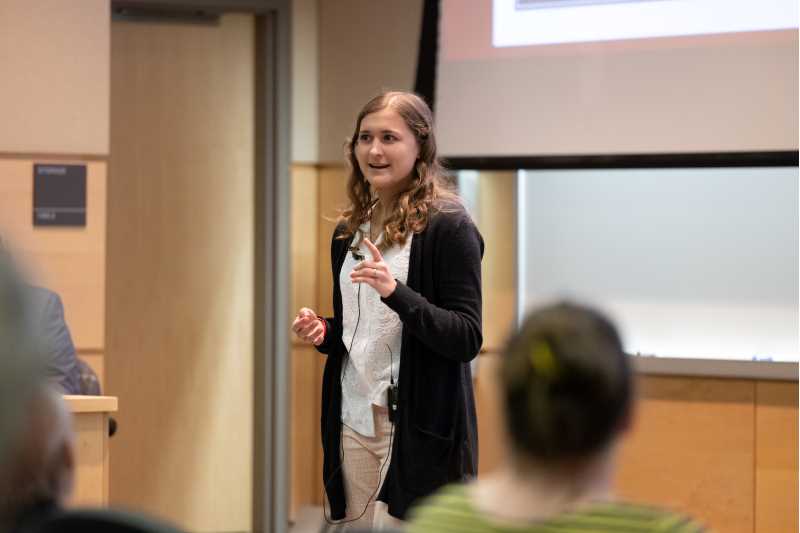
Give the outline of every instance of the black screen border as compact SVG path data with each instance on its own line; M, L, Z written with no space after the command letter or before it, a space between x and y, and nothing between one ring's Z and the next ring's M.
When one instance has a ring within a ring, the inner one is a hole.
M444 157L443 161L449 170L525 170L584 169L655 168L750 167L787 167L798 166L798 151L755 151L749 152L660 153L640 154L529 156L506 156Z

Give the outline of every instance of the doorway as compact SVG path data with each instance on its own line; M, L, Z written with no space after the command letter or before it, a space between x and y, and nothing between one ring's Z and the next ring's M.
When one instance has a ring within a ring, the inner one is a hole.
M114 20L111 27L111 137L108 197L107 288L107 390L120 397L119 432L111 444L110 503L147 512L193 531L282 531L286 522L283 490L272 490L285 481L280 434L285 418L284 390L274 385L284 371L282 358L265 355L282 353L284 313L273 312L286 298L281 287L288 268L280 258L283 215L274 205L287 195L288 149L274 132L288 126L264 88L280 74L284 56L275 37L287 25L268 13L217 13L195 19L151 16ZM262 65L270 50L279 59L266 68ZM285 84L272 97L288 98Z

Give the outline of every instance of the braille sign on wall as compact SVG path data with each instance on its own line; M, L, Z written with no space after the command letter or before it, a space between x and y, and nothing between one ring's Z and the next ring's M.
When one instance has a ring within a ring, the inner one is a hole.
M68 165L34 164L33 222L34 226L86 226L86 165Z

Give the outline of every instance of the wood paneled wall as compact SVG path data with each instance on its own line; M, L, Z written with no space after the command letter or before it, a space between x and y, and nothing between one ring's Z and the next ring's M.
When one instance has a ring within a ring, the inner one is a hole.
M781 533L797 532L798 526L798 383L774 382L755 382L755 531Z
M75 487L69 499L69 505L79 507L104 506L108 504L109 468L109 417L115 413L118 405L117 398L97 396L77 396L72 395L63 397L73 415L76 447L78 451L75 458Z
M346 205L345 183L347 174L342 166L324 166L296 164L292 166L292 234L291 238L292 258L292 301L289 313L293 318L300 307L310 307L323 316L332 316L332 279L330 263L330 242L339 210ZM321 472L322 462L320 439L320 395L324 356L309 346L293 339L292 354L291 482L291 504L290 515L294 517L302 505L322 505L324 490Z
M664 506L693 515L718 531L761 533L797 532L798 470L798 383L688 377L638 376L639 400L635 423L620 445L616 491L622 498ZM484 289L484 353L480 356L476 384L481 449L480 472L487 473L499 464L507 450L494 377L502 344L513 323L515 308L515 231L513 214L515 203L513 173L481 173L477 222L487 244L482 268ZM317 167L318 245L318 279L301 278L308 287L315 282L318 289L316 304L320 313L330 313L331 280L329 254L330 236L337 207L344 205L345 168L334 166ZM321 465L317 406L313 422L314 447L297 448L293 458L294 470L306 472L303 478L292 478L295 484L313 481L319 489L307 490L295 486L292 505L321 504ZM319 403L320 360L316 369L304 369L304 377L294 378L305 386L316 382L316 387L293 394L295 401L306 404L306 413ZM304 183L304 190L314 191L308 167L293 171ZM293 257L293 270L302 269L304 264ZM316 474L304 471L312 461ZM308 427L292 433L309 435Z
M689 378L644 377L639 380L640 399L632 430L622 444L617 482L618 492L625 499L641 502L651 502L690 513L719 531L753 532L754 470L754 382L750 380L733 380Z
M20 262L30 281L55 291L61 296L74 343L80 355L93 357L100 363L104 346L106 217L106 201L107 171L106 162L57 159L45 156L35 159L0 159L0 233L14 258ZM87 208L86 227L61 227L33 226L33 165L40 162L72 164L87 164Z
M316 504L321 502L322 486L320 480L321 464L318 451L320 447L319 428L320 408L319 395L312 392L320 389L322 357L312 346L300 342L292 336L291 365L291 397L290 474L291 496L290 517L294 517L302 504ZM317 168L312 165L294 165L291 172L292 187L291 228L292 271L291 276L291 306L288 311L292 321L300 307L307 307L318 311L319 220L318 193L319 182Z
M515 219L516 203L516 171L504 171L502 172L483 172L478 182L477 224L485 242L485 251L482 264L483 309L483 351L493 352L501 349L515 321L516 305L516 265L515 261L516 237Z

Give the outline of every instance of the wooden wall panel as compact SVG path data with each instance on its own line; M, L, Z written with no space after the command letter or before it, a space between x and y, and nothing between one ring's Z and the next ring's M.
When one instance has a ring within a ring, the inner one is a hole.
M752 380L735 380L644 376L639 379L640 400L631 431L622 443L616 487L619 495L626 500L652 503L689 513L718 531L751 533L754 526L753 499L755 446L753 430L755 419L754 405L755 385Z
M107 164L101 161L59 160L46 159L46 163L87 164L87 222L85 227L54 227L32 226L33 189L33 165L41 160L0 159L0 233L15 259L21 263L32 283L54 290L62 297L67 322L77 350L81 352L103 353L105 329L106 225L106 212Z
M508 452L502 408L496 375L500 361L500 354L495 352L489 352L479 355L477 378L474 383L475 389L478 424L479 454L479 475L485 475L500 465Z
M344 166L319 167L299 164L293 166L292 222L292 317L301 306L310 307L323 316L332 316L332 281L330 261L330 241L339 210L346 205L346 172ZM319 428L322 372L324 367L324 357L311 347L296 341L292 348L292 461L291 472L292 494L291 513L294 517L303 505L322 505L323 485L321 472L322 462Z
M798 531L798 384L785 382L757 382L756 387L756 424L755 503L756 533L789 533Z
M301 343L292 335L291 431L291 467L290 471L291 497L290 517L294 518L302 506L320 503L321 485L319 481L321 464L318 460L320 444L319 425L321 384L318 379L322 357L312 346ZM291 293L291 307L289 311L292 320L300 307L317 308L318 290L317 285L318 259L318 171L315 166L303 165L293 165L291 173L292 180Z
M344 166L331 166L319 168L318 196L319 200L318 223L318 295L317 299L318 313L325 316L332 316L333 312L332 301L332 293L333 289L330 256L331 239L339 213L347 205L346 186L347 171ZM315 390L317 404L321 403L321 387L324 364L324 356L319 356L317 364L317 373L316 380L319 385ZM322 470L322 449L319 445L316 452L316 486L323 487ZM316 505L323 505L321 490L315 501Z
M481 475L491 471L501 463L507 451L504 422L502 418L502 408L498 394L496 375L501 350L515 322L516 304L516 240L515 205L516 173L512 171L502 172L481 171L478 178L477 210L476 221L485 243L485 248L482 266L483 310L483 342L482 353L472 368L476 370L475 389L477 406L480 449L479 470Z
M0 86L0 114L3 118L3 126L0 130L0 153L108 154L109 145L109 50L110 2L106 0L82 0L78 2L64 2L60 0L4 0L0 5L0 56L2 60L2 82Z
M483 309L483 350L499 352L515 322L516 304L516 227L515 219L516 190L516 172L481 172L478 181L478 211L477 222L485 242L485 251L482 263Z
M319 178L319 260L319 313L331 317L333 313L332 302L332 279L330 259L331 240L339 213L348 203L346 192L346 186L347 172L344 166L321 167Z
M109 200L107 393L120 396L119 431L112 441L110 503L160 515L191 531L248 531L252 528L254 409L254 280L255 42L255 21L251 15L225 15L218 25L113 22L112 36L112 144Z
M295 519L299 510L304 506L321 505L323 487L321 479L322 464L320 426L321 369L323 358L313 346L297 344L292 347L291 355L293 359L292 370L292 392L291 467L290 471L291 493L290 519Z
M77 462L76 467L77 481L69 503L75 506L105 506L108 502L109 461L108 438L108 413L98 412L88 412L73 414Z
M117 411L118 405L117 398L112 397L94 396L65 395L64 400L72 414L75 440L74 489L67 502L69 506L84 507L88 506L93 507L107 505L109 486L109 417Z
M314 308L317 300L318 243L319 220L318 191L318 171L315 166L303 165L293 165L291 172L292 187L291 230L290 244L292 265L290 318L294 316L298 309L303 306Z

